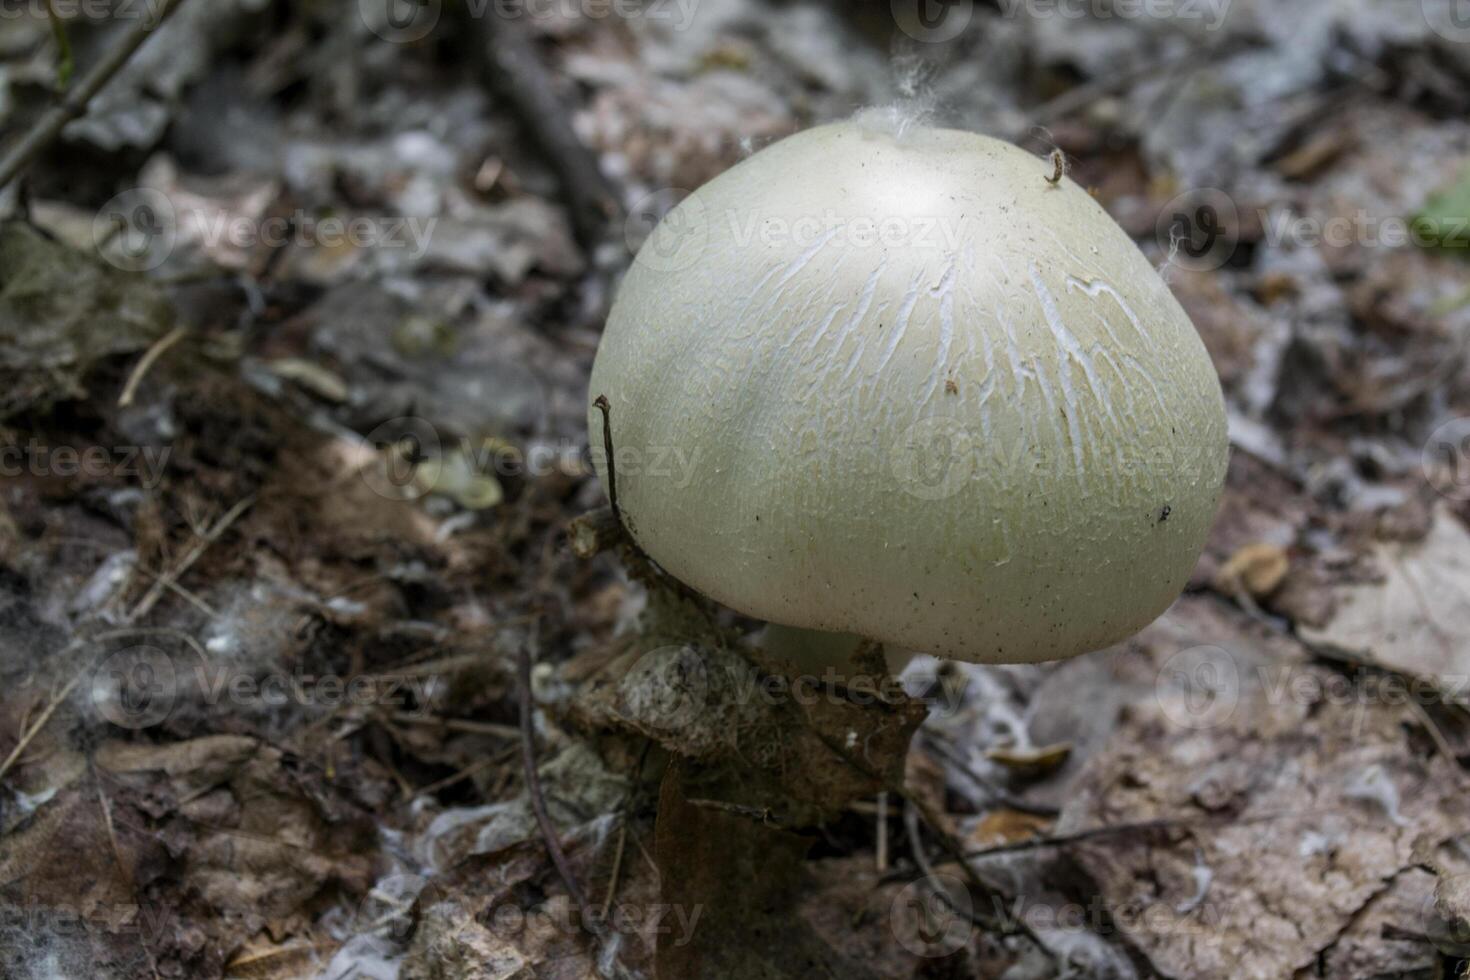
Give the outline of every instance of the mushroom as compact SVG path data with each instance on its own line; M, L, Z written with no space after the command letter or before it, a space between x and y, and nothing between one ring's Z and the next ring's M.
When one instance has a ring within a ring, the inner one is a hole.
M1033 662L1073 656L1126 638L1160 614L1181 591L1202 549L1221 491L1229 448L1219 379L1189 318L1137 246L1084 189L1054 173L1054 162L978 134L912 124L898 131L859 118L793 135L751 156L678 203L644 244L619 290L596 356L589 392L607 399L614 467L599 453L595 464L635 542L666 571L700 592L749 616L798 630L849 634L894 648L973 662ZM847 662L856 641L827 637L810 642L807 667ZM603 446L604 416L589 409L593 447Z

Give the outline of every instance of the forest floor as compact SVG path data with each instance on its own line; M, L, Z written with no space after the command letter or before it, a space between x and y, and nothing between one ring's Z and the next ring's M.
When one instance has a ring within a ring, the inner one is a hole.
M912 663L903 682L930 709L908 756L905 790L860 801L811 841L795 892L802 935L767 958L793 975L864 977L1446 977L1470 960L1470 264L1470 29L1434 0L1177 3L1176 17L1047 15L1043 3L956 4L949 22L895 31L889 6L713 0L650 3L609 16L596 2L529 4L507 40L471 5L428 3L408 26L388 25L375 3L189 0L34 167L0 242L0 977L651 977L658 951L691 942L704 909L664 899L653 825L660 789L620 746L589 732L576 689L634 643L647 592L615 553L572 555L565 525L604 502L587 455L586 381L613 287L651 223L688 191L778 137L876 104L1008 138L1044 157L1054 149L1160 267L1200 331L1227 390L1233 451L1223 506L1191 585L1170 612L1132 641L1067 663L1012 667ZM42 5L0 22L0 120L16 135L56 98L64 64ZM534 746L548 812L598 922L585 923L548 852L524 774L516 671L533 656ZM67 38L82 71L130 25L121 5L109 17L72 16ZM960 842L997 907L979 909L940 844ZM549 90L494 65L505 45L536 54ZM566 106L570 130L547 125L546 98ZM758 625L718 613L727 635L751 635ZM581 181L590 158L607 183Z

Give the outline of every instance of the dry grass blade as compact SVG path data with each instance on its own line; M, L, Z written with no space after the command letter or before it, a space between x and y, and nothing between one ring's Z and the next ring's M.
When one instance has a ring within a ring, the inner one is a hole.
M78 671L75 675L49 703L32 725L22 735L14 748L0 765L0 779L4 778L36 736L47 724L57 709L66 699L81 680L84 671Z
M179 562L172 568L157 577L153 584L138 603L124 618L124 622L131 623L148 614L167 589L183 575L238 519L256 500L252 494L239 501L217 521L203 533Z

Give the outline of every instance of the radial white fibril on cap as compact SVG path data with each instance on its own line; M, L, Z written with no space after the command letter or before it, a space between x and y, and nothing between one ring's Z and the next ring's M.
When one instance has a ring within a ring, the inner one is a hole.
M1228 453L1223 394L1202 343L1176 299L1127 235L1087 193L1066 178L1053 184L1054 163L993 139L954 130L911 127L901 135L853 121L810 130L770 146L699 189L665 219L684 231L660 242L659 262L635 261L617 296L596 360L589 392L610 402L619 506L637 542L671 574L747 615L798 627L854 633L897 646L971 661L1024 662L1074 655L1122 639L1158 616L1187 581L1215 511ZM592 446L602 447L602 414L590 409ZM679 469L656 465L670 457L690 461Z

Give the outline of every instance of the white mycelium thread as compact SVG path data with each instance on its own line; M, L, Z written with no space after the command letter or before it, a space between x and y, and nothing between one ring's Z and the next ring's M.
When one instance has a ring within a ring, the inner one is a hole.
M1073 655L1124 638L1165 609L1188 578L1216 508L1227 456L1225 412L1217 377L1189 319L1131 240L1090 196L1067 178L1051 184L1052 162L974 133L860 120L811 130L769 146L703 187L672 212L640 253L619 292L599 350L589 392L610 402L619 504L635 538L662 566L695 588L749 615L801 628L850 632L903 648L967 660L1021 662ZM602 448L602 415L590 413L593 448ZM690 467L661 466L678 450Z

